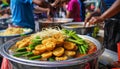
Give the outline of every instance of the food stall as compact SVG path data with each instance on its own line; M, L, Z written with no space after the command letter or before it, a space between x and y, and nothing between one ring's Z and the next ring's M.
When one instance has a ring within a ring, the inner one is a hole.
M21 31L21 27L14 35L8 32L12 30L6 26L5 27L5 28L0 30L0 38L1 38L3 42L0 44L4 44L0 46L0 54L7 59L4 60L7 60L9 62L8 65L12 69L56 69L108 69L109 67L108 65L118 59L117 53L107 49L102 46L103 38L104 31L100 29L95 30L96 26L97 25L93 25L85 27L84 26L84 22L73 22L73 19L71 18L58 18L54 17L49 20L47 18L39 19L35 21L36 25L36 29L37 28L34 34L30 34L34 31L33 30L25 28L22 28L22 33L17 33ZM17 30L19 28L12 28L13 31ZM6 22L4 22L0 23L2 24ZM9 19L7 22L10 22ZM2 27L4 26L0 25ZM95 35L94 37L92 36Z

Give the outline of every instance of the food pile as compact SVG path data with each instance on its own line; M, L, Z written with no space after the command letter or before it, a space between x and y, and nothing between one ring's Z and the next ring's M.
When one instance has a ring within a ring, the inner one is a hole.
M6 36L19 35L30 32L31 30L32 29L22 28L10 27L7 28L7 29L0 31L0 36Z
M88 54L90 54L96 51L97 49L95 45L95 44L88 40L85 40L80 37L73 31L64 29L60 30L48 28L47 28L42 31L31 35L32 36L28 36L21 40L17 42L16 43L13 47L12 49L9 49L15 53L12 54L16 57L23 58L31 60L35 60L48 61L61 61L70 59L75 58L76 58L87 55Z
M0 35L5 35L3 36L10 35L20 34L24 32L23 28L20 28L10 27L8 28L4 31L5 32L0 33Z

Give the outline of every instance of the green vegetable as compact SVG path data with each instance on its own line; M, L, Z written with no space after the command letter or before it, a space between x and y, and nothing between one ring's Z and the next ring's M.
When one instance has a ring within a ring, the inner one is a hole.
M26 34L20 34L20 36L26 36Z
M21 53L17 53L12 56L14 56L18 57L23 56L23 55L29 53L27 52L19 52Z
M40 36L36 36L36 39L40 39Z
M50 59L49 57L49 61L55 61L55 59L51 57Z
M80 46L78 46L79 51L82 55L83 53Z
M29 52L23 55L24 56L30 56L35 54L33 52Z
M35 47L35 45L36 47L39 43L40 45L42 40L40 39L33 39L32 41L33 43L28 46L32 51Z
M80 45L84 43L70 38L68 38L65 40L73 42L77 44L81 44Z
M80 52L82 54L86 54L88 49L88 45L82 38L77 35L75 31L63 29L62 32L70 38L66 38L67 41L73 42L77 44Z
M92 32L92 37L95 37L93 38L97 37L97 35L100 29L97 25L94 29L93 34Z
M29 58L30 60L34 60L39 59L43 56L39 55L38 56L34 56Z
M18 52L22 52L26 51L26 48L19 48L15 51Z
M86 50L85 50L84 46L81 46L82 53L85 54L86 54Z

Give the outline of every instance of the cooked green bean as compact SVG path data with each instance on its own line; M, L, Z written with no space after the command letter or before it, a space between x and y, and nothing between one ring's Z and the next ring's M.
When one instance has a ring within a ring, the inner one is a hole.
M14 56L18 57L23 56L23 55L29 53L27 52L19 52L21 53L17 53L12 56Z
M29 52L23 55L24 56L30 56L35 54L33 52Z
M52 58L47 59L50 61L55 61L55 59L51 57Z
M22 52L26 51L26 48L19 48L15 51L18 52Z
M38 56L34 56L29 58L30 60L34 60L39 59L43 56L39 55Z

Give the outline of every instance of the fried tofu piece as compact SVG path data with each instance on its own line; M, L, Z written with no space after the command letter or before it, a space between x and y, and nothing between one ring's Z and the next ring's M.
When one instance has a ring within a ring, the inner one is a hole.
M28 46L30 41L31 41L31 38L29 37L27 37L17 42L15 45L16 46L19 48L22 48Z
M59 47L54 50L53 51L53 55L58 57L63 55L64 53L64 48L63 47Z
M64 48L68 50L74 50L74 49L76 45L76 44L71 42L65 41L64 44Z
M65 51L65 55L70 56L68 57L72 57L76 55L76 52L74 51Z
M41 54L42 58L50 58L52 56L52 52L48 51L50 52L45 52Z
M56 41L57 46L62 46L65 39L65 35L64 37L63 34L59 33L55 34L51 37L57 40Z
M48 38L43 40L42 39L42 44L46 44L48 42L52 42L56 43L56 39L52 38Z
M35 47L35 51L36 50L42 53L46 51L46 47L43 45L38 45Z
M59 57L55 57L56 62L57 61L61 61L69 59L68 58L68 57L64 55L64 56Z
M34 53L34 55L40 55L41 54L40 51L34 50L32 50L32 53Z
M47 51L51 51L55 49L54 48L56 47L56 44L53 42L47 42L45 45Z

